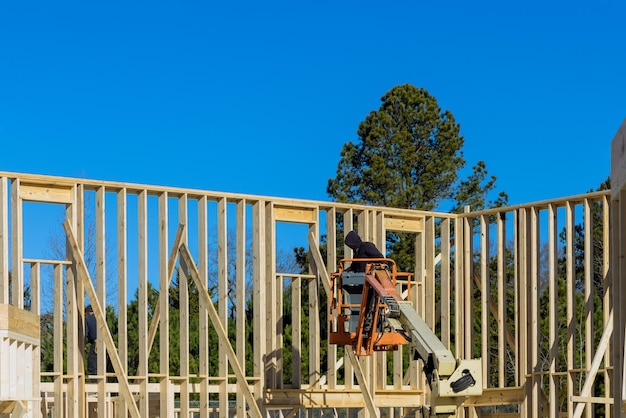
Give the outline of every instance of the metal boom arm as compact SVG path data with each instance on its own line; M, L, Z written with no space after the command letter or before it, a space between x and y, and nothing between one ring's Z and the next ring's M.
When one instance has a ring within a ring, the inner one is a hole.
M424 368L431 390L431 400L428 414L438 417L454 415L459 406L470 396L477 396L482 394L482 372L480 359L462 359L456 360L450 350L446 348L415 310L410 302L399 301L400 315L400 321L409 334L410 338L410 344L414 351L414 359L421 358L424 363Z
M382 259L342 259L339 264L339 272L331 274L331 280L329 284L331 313L330 318L330 344L351 345L356 356L368 356L377 351L397 350L401 345L409 344L412 350L413 360L423 360L423 367L430 389L429 404L422 407L423 417L448 418L454 416L463 403L468 397L481 395L483 390L482 364L480 359L456 359L452 352L445 346L433 331L414 309L412 302L406 300L398 293L397 286L405 286L410 289L410 273L397 273L395 261L383 257ZM343 268L344 262L355 260L366 262L365 272L357 272ZM406 279L402 283L397 280L400 276Z

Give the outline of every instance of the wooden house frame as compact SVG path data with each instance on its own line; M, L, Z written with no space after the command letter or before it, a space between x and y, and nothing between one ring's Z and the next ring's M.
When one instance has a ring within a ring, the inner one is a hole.
M624 416L624 327L626 323L626 285L620 276L624 268L626 209L626 129L623 125L613 141L612 172L613 190L482 211L453 214L206 191L193 189L4 172L0 172L0 302L52 319L54 358L52 370L33 369L42 399L29 401L26 416L81 417L90 413L106 417L182 416L293 416L303 414L397 416L414 415L428 399L428 388L416 362L406 363L401 351L358 359L350 351L325 343L327 276L336 269L339 253L350 254L342 235L353 229L383 249L389 232L404 232L415 244L416 257L411 297L419 313L459 358L482 358L485 376L484 396L468 400L459 415L470 417L516 416L523 417L589 416L602 409L607 416ZM36 228L62 230L64 245L61 257L30 257L25 233L32 218L24 214L24 206L57 205L64 218L37 224ZM281 271L276 267L280 248L278 226L296 224L298 238L309 251L309 272ZM98 321L98 375L86 377L83 338L84 305L91 304ZM105 321L106 306L113 306L118 319L115 336ZM179 339L175 356L169 338L175 320ZM190 322L192 298L197 298L199 322ZM171 292L176 279L178 311L172 316ZM129 341L129 323L136 324L138 341ZM190 326L201 329L199 341L190 341ZM136 299L137 315L129 318L128 301ZM157 289L158 301L150 306L149 288ZM149 369L150 354L158 357L158 369ZM106 374L106 352L116 373ZM209 355L217 349L218 363L210 367ZM210 331L218 337L217 347L205 337Z

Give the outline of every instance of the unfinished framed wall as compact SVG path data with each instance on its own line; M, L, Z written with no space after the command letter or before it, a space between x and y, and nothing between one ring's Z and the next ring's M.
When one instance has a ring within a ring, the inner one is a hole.
M54 417L82 416L90 409L117 416L175 415L263 416L277 411L292 417L305 409L330 408L341 414L351 407L372 414L369 405L389 416L406 415L428 400L428 389L418 364L405 360L401 352L375 355L358 361L371 396L367 398L342 347L327 345L327 298L316 266L300 271L281 271L277 224L296 224L306 253L309 233L323 250L325 274L335 271L338 259L351 253L343 244L344 234L353 229L383 249L390 234L402 233L414 243L416 257L411 297L418 312L459 358L482 357L485 387L483 397L468 400L462 414L469 417L509 414L525 417L572 415L580 404L587 417L613 402L613 391L621 387L615 380L611 351L624 349L605 333L610 326L612 281L609 269L611 208L609 191L460 215L215 192L191 189L0 172L0 300L39 315L54 353L41 369L42 407ZM98 375L85 377L82 313L86 304L99 305ZM33 257L27 236L32 229L60 228L63 241L59 252ZM60 217L42 221L23 213L24 205L57 207ZM596 378L588 394L583 389L590 374ZM116 372L107 372L107 350ZM603 361L596 367L594 360L601 350ZM103 326L106 315L115 322Z
M584 403L587 416L605 414L612 401L612 368L609 344L601 344L604 333L613 326L610 314L611 296L609 214L609 193L605 191L569 198L465 214L465 285L471 287L467 295L474 295L474 309L468 310L465 317L483 325L478 329L470 326L462 335L471 337L473 344L465 346L464 355L482 358L486 385L502 399L503 407L485 408L481 400L472 400L468 404L483 405L482 411L497 413L515 411L529 417L572 415L578 404ZM592 362L598 355L605 361L595 369L596 377L592 392L580 397L592 366Z

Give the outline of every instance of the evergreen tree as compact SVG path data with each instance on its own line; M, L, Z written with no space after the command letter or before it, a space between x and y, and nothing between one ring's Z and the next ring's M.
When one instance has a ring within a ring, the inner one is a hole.
M329 179L327 193L337 201L380 205L390 207L429 210L436 209L443 201L451 199L457 202L457 206L474 203L477 209L484 207L485 196L496 187L493 175L485 184L488 175L485 163L481 161L474 167L471 175L464 181L459 182L459 172L466 164L462 151L464 139L460 134L460 126L450 111L440 109L436 99L425 90L408 84L392 87L381 99L383 103L378 111L372 111L359 126L357 132L359 138L357 143L349 142L343 145L335 179Z
M328 181L327 193L337 201L385 206L390 207L427 210L441 209L444 203L449 202L448 210L461 211L465 205L471 205L473 210L479 210L489 206L501 206L507 203L508 196L502 191L494 202L487 201L489 194L495 190L495 176L489 177L484 161L479 161L465 180L459 180L459 174L466 164L462 150L465 140L460 134L460 127L450 110L441 110L436 99L425 90L408 84L392 87L381 99L382 103L378 111L372 111L357 129L358 141L346 143L342 148L336 177ZM390 233L387 238L391 257L395 259L400 270L410 270L414 264L414 241L406 234Z

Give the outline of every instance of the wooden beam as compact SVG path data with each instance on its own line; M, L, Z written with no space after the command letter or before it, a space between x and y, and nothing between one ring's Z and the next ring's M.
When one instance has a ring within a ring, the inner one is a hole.
M389 231L412 232L422 232L424 229L424 217L413 217L393 215L384 215L384 229Z
M54 326L53 332L54 346L53 354L54 356L54 403L52 415L56 417L63 417L64 405L63 358L64 354L63 345L63 282L63 271L61 265L55 265L54 270L54 298L53 302L54 306L53 322Z
M179 276L179 330L180 342L179 349L180 379L181 388L179 397L180 403L180 417L189 417L190 397L189 383L190 355L190 335L189 331L190 303L188 280L187 276L183 274ZM184 194L178 198L178 219L179 225L176 238L178 238L178 231L184 230L182 240L187 243L187 229L188 221L187 217L188 209L188 202L187 195ZM170 255L168 269L172 268L169 272L173 273L172 255ZM173 275L170 273L170 282Z
M118 297L118 348L122 363L125 367L126 372L128 372L128 306L127 302L128 282L128 248L127 217L127 198L126 189L122 189L116 193L117 203L117 267L118 285L117 289ZM125 403L121 403L119 411L120 415L126 417L128 416L127 408Z
M321 343L320 339L322 331L321 326L320 295L322 294L318 280L310 280L306 285L308 289L309 321L308 332L309 372L309 383L319 385L321 366ZM316 223L309 225L309 232L314 236L319 236ZM318 265L320 270L327 272L326 267L323 263L322 265ZM310 271L314 272L319 269L310 264ZM330 293L325 294L328 301Z
M84 392L81 375L84 375L84 351L78 348L83 339L78 336L79 328L83 328L83 323L80 319L84 311L83 303L85 291L84 286L78 276L76 261L72 260L75 264L66 269L65 284L65 320L66 350L65 357L67 376L62 377L67 391L66 416L73 417L80 415L84 409L83 394ZM84 249L84 212L81 204L65 205L65 220L75 227L77 248ZM75 191L76 201L84 202L83 187L76 187ZM69 241L66 239L66 255L73 251L69 247ZM23 282L16 287L22 290ZM78 296L80 294L80 303ZM101 343L97 342L97 346Z
M352 364L358 384L367 408L371 416L378 418L380 418L380 413L378 409L375 405L372 395L364 375L363 371L359 362L351 346L345 346L345 352L350 360Z
M221 322L226 328L228 325L228 308L229 304L228 297L229 288L228 277L228 233L227 198L222 198L217 203L217 260L218 270L217 274L218 288L217 287L218 297L217 301L218 309L218 314ZM220 411L220 417L227 417L228 406L227 379L225 379L219 383L220 389L218 399L218 407ZM223 342L218 343L218 372L219 376L228 376L228 360L222 348ZM200 281L206 283L205 279ZM189 416L188 412L187 414L182 416ZM202 279L201 275L197 276ZM245 362L239 364L245 364Z
M11 262L13 267L11 271L12 285L8 287L8 281L5 283L9 293L7 302L17 306L23 308L23 294L24 282L22 265L23 261L23 203L19 195L21 186L19 180L11 182L11 198L12 202L10 215L11 219L11 240L10 247L12 250ZM1 255L8 260L8 252ZM8 236L8 231L5 232Z
M4 304L0 304L0 330L4 330L18 333L22 336L27 337L30 339L39 341L40 337L40 322L39 315L26 310L20 309L13 305L2 303Z
M254 397L248 385L246 377L229 340L228 335L221 323L218 313L210 299L206 285L202 282L201 277L189 250L185 243L181 243L179 252L198 290L199 298L201 298L207 308L209 316L216 331L223 348L226 350L226 354L237 379L237 384L248 402L249 412L253 418L262 418L262 415Z
M141 418L129 386L127 376L122 364L106 321L106 314L97 297L97 294L92 282L81 251L70 223L67 219L63 224L78 274L78 278L82 281L96 317L98 328L98 335L103 341L110 358L112 364L117 375L122 395L129 407L129 412L133 418Z
M20 192L19 197L26 201L31 201L55 203L62 203L69 204L74 202L71 186L50 186L34 185L22 183L20 186Z
M615 135L611 143L611 165L610 169L611 191L612 200L617 199L621 190L626 188L626 118L625 118Z
M611 309L609 317L609 321L603 333L592 362L591 367L587 373L585 382L579 396L582 398L589 397L598 370L612 335L613 329L613 310ZM586 403L578 403L574 411L573 418L580 418Z
M96 249L96 264L95 268L96 290L97 296L100 303L106 310L106 285L105 283L107 263L106 252L106 230L105 225L106 211L105 186L99 186L96 191L96 211L95 215L96 227L95 243ZM96 344L96 365L97 374L106 376L107 368L106 352L102 339L97 339ZM98 396L96 404L99 411L105 410L106 406L104 396ZM98 393L105 393L105 389L106 379L98 379ZM85 311L82 303L76 307L81 312ZM76 288L77 295L82 295L85 293ZM78 341L82 343L85 337L79 337ZM81 229L79 223L77 230ZM124 366L122 362L120 357L120 363ZM84 410L81 406L80 410Z
M268 409L274 410L278 409L321 408L365 408L366 405L360 389L337 388L333 389L322 389L308 388L306 389L269 389L264 392L264 401ZM384 408L401 406L407 408L415 408L422 406L421 397L423 390L403 389L394 390L376 390L373 394L377 399L377 405Z
M264 215L265 221L263 230L265 242L266 243L264 256L261 260L261 269L265 271L267 281L265 282L263 296L262 294L263 306L261 312L261 316L265 322L265 358L264 362L265 376L264 382L266 387L278 387L282 383L282 379L279 375L279 367L278 360L282 353L282 345L278 345L278 335L282 330L278 320L277 305L277 287L275 271L276 237L276 232L275 219L273 213L273 203L264 202L265 210ZM313 319L315 314L315 306L309 306L310 317ZM314 362L316 359L309 359ZM313 321L313 327L316 325ZM311 367L311 361L308 365Z
M317 222L317 208L313 207L292 207L288 206L274 205L273 209L274 213L274 217L276 221L290 222L311 224Z
M481 396L469 397L463 404L463 406L471 406L475 407L482 406L520 404L524 401L525 391L524 387L511 387L509 388L484 388Z
M584 403L605 404L609 405L613 403L615 399L611 398L603 397L581 396L574 396L573 395L572 400L579 405L584 405Z
M574 282L575 280L575 254L574 249L575 227L575 205L569 202L566 205L566 241L565 245L566 267L566 324L572 324L574 320L575 296ZM575 347L576 343L575 338L575 327L567 326L567 370L572 370L575 366ZM567 411L571 414L574 410L574 405L572 399L574 392L574 377L572 373L567 373Z
M313 260L316 266L318 276L321 280L327 295L331 295L330 280L329 275L327 271L317 243L317 239L312 231L308 233L307 239L309 244L309 248L313 256Z
M622 384L622 414L626 414L626 386ZM626 377L626 363L624 363L622 373L622 381L623 383L625 381ZM626 356L626 331L624 331L624 356ZM622 358L626 358L626 357L622 357Z
M9 248L9 190L8 179L5 177L0 177L0 303L9 303Z
M158 196L157 214L158 226L157 238L158 262L159 303L161 312L159 324L159 372L160 376L157 378L160 384L159 393L159 413L161 417L170 417L174 416L174 398L171 386L170 373L170 356L169 333L170 328L169 293L171 280L169 273L167 253L169 237L168 226L169 215L168 192L160 192Z
M326 212L326 222L327 252L326 267L327 271L332 271L336 268L337 262L336 234L337 230L337 212L335 208L329 208ZM334 389L337 384L337 367L329 367L327 374L327 383L329 389ZM332 365L336 364L338 355L337 351L338 347L334 344L328 344L327 357L327 364ZM330 318L330 305L327 303L326 312L326 318ZM324 374L320 379L320 383L323 384Z
M201 377L199 384L200 401L199 405L200 411L200 418L209 418L209 382L208 378L209 372L209 353L208 330L209 326L208 311L200 299L199 308L199 349L198 372ZM197 218L198 238L197 248L198 252L198 268L201 275L201 279L203 283L207 283L208 271L208 218L207 201L206 197L203 197L197 202L198 208ZM237 416L243 416L240 411L240 399L241 395L238 392L237 397L238 401L237 410ZM238 266L237 271L240 271Z
M169 282L170 284L173 275L177 259L178 259L178 253L180 246L183 241L185 236L183 232L185 228L181 223L178 228L170 254L168 265L168 272ZM149 330L148 345L148 353L150 353L156 334L160 320L160 314L161 312L160 307L162 298L168 296L168 292L163 292L163 288L159 294L159 298L155 306Z
M237 202L236 207L236 265L235 269L236 283L236 312L245 312L247 299L252 295L246 295L246 203L245 199ZM236 321L236 348L239 361L241 364L245 364L246 354L246 321ZM245 416L245 400L240 392L237 392L236 399L236 416L241 417ZM206 318L206 309L203 308L204 315ZM205 416L199 418L208 418L208 414ZM205 368L208 370L208 363Z
M266 287L269 280L264 262L267 249L265 205L265 201L255 201L252 206L252 274L253 278L252 301L254 312L262 312L264 308ZM252 322L254 330L253 335L252 347L253 359L252 372L254 376L258 378L254 384L255 392L261 394L266 384L266 373L265 364L267 356L265 337L268 331L263 315L254 315Z
M137 374L143 377L139 381L139 399L137 401L141 416L149 416L149 402L148 361L150 353L149 344L148 307L149 303L148 286L148 193L144 190L137 195L137 264L138 268L137 275L138 287L137 291L138 295L138 346L139 350L138 357Z

